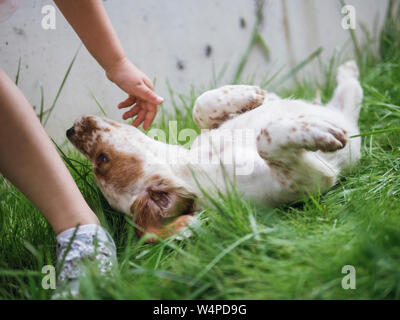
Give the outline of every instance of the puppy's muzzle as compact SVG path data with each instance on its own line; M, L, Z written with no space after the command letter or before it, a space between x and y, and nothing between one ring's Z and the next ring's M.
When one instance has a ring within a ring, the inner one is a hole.
M75 131L74 127L69 128L66 132L66 134L67 138L71 138L75 133Z

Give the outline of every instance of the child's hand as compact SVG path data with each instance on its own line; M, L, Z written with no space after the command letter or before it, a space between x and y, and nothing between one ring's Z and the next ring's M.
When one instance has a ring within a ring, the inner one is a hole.
M136 117L132 124L137 127L142 123L146 131L154 119L157 112L157 106L163 102L163 99L155 93L153 85L149 78L126 58L124 58L109 69L106 73L107 77L129 95L127 99L119 104L117 108L125 108L134 105L131 109L123 114L123 120L136 116Z

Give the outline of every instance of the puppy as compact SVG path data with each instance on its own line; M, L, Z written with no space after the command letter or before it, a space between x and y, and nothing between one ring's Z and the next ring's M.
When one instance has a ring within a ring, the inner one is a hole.
M153 139L131 125L121 124L103 117L89 115L80 117L66 133L70 142L92 162L96 182L111 206L117 210L133 217L139 236L148 233L156 234L148 241L154 241L159 237L166 237L184 230L194 218L197 200L204 200L202 190L228 192L230 182L234 182L238 191L247 199L271 206L276 206L300 199L309 194L326 191L336 183L341 172L355 164L360 159L360 138L348 138L359 133L357 124L363 93L358 80L358 67L351 61L339 67L337 75L337 86L332 99L326 106L301 100L282 99L255 86L233 85L205 92L196 100L193 111L194 120L202 132L194 141L190 149Z

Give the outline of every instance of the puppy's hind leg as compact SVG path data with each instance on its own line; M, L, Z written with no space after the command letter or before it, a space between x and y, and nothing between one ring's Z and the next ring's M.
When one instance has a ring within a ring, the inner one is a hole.
M335 108L340 110L349 118L357 122L363 96L363 92L358 79L359 73L357 65L354 61L349 61L342 65L338 68L337 77L337 81L338 85L335 91L332 99L327 106L330 108Z
M193 110L193 118L197 125L202 129L211 129L219 127L224 122L232 118L237 115L253 109L257 107L263 103L266 92L258 87L257 86L239 85L229 85L203 93L196 101Z

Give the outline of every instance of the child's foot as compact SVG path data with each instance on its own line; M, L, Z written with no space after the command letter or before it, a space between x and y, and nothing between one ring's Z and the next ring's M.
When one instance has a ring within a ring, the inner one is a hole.
M84 273L82 266L83 260L95 261L101 273L105 274L111 271L116 264L116 248L113 240L107 231L100 226L93 224L80 226L76 228L68 229L60 233L57 237L57 261L59 268L57 279L57 287L62 289L63 294L67 294L76 295L79 291L79 279ZM52 298L58 298L62 296L57 295Z

